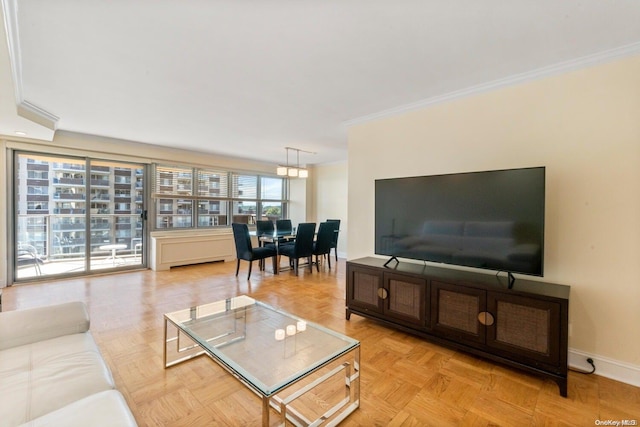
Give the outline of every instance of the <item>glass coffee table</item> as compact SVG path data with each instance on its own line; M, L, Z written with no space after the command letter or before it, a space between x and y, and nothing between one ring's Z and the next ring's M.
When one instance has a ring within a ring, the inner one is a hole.
M281 426L288 422L298 426L309 425L336 425L359 407L360 383L360 345L358 341L255 300L246 295L165 314L165 339L164 358L165 368L204 354L210 357L259 396L262 400L262 426L269 426L271 407L279 414Z

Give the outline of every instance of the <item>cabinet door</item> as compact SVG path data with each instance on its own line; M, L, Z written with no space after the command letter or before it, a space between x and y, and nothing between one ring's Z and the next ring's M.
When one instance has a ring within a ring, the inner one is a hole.
M488 325L487 336L487 345L499 351L507 352L513 360L515 355L530 363L541 362L558 368L560 357L560 304L557 302L496 292L488 292L487 311L494 315L495 321L493 325Z
M385 289L387 292L383 294L384 308L384 314L389 317L423 327L426 325L426 293L427 283L425 279L397 274L385 273L384 275Z
M383 287L383 275L380 270L356 267L350 267L348 270L347 287L347 305L349 308L358 309L380 313L383 311L382 300L379 296L379 292Z
M478 316L486 309L486 294L485 290L440 282L432 280L431 285L431 326L433 332L446 338L468 343L474 343L485 344L486 327L479 320Z

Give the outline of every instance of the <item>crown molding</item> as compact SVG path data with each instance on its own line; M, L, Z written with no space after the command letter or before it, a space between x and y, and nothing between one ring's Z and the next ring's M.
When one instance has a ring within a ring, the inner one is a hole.
M9 57L13 82L16 107L16 112L20 116L54 131L56 130L59 118L43 109L24 99L23 93L22 72L22 65L18 25L17 9L18 7L17 0L0 0L2 5Z
M343 127L348 127L421 109L446 102L471 96L495 90L505 87L523 83L588 67L613 61L621 58L640 54L640 41L631 44L566 61L533 70L484 83L478 85L425 99L417 102L403 105L343 122Z
M7 43L12 76L14 85L14 93L17 105L19 100L22 100L21 56L19 46L19 41L17 11L17 5L16 0L0 0L2 6Z
M18 115L29 120L56 132L57 124L59 118L43 109L25 100L24 99L21 103L17 104L17 111Z

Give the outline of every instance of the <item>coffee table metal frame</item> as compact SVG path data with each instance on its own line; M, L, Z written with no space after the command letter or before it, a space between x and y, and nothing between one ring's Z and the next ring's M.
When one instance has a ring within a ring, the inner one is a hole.
M266 427L270 425L270 407L280 414L280 425L285 426L287 421L297 426L314 426L323 425L334 426L338 424L359 407L360 385L360 342L309 322L304 321L309 327L318 329L332 335L341 337L347 340L344 349L318 364L313 364L298 377L271 390L266 391L251 381L246 373L216 349L246 339L246 310L253 305L258 305L264 309L272 310L282 315L290 317L293 322L303 320L246 296L241 296L164 315L164 361L165 369L198 356L207 355L262 399L262 425ZM337 375L344 375L344 396L333 406L326 410L316 420L310 420L293 406L294 402L308 392L320 386ZM234 311L233 327L224 333L213 337L203 337L184 327L183 323L196 318L196 311L202 308L210 313L209 319ZM325 371L330 369L296 389L300 381L321 370ZM168 352L172 349L177 358L168 361ZM282 398L278 395L291 390L290 394ZM184 319L186 312L190 313L188 318Z

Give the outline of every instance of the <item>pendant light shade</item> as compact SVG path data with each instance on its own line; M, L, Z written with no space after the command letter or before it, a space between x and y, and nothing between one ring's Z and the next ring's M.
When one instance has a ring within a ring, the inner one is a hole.
M300 152L315 154L315 153L294 148L290 147L285 147L286 153L286 165L278 165L276 169L277 176L286 176L292 178L308 178L309 174L308 169L300 166L299 160L299 156ZM290 165L289 163L289 150L296 151L296 165Z

